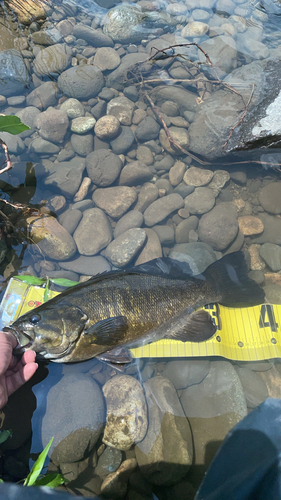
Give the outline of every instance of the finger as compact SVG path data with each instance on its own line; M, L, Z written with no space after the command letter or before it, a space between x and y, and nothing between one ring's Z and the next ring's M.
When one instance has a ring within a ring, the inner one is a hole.
M25 365L18 371L13 373L6 378L7 395L9 396L10 395L18 389L26 382L32 378L38 367L38 364L34 362L30 362Z
M0 377L0 409L2 409L6 404L8 400L8 397L6 385L6 381L5 376L1 376L3 377Z
M4 374L9 366L12 359L12 352L14 347L16 346L17 342L15 338L12 334L6 334L2 332L0 332L0 376Z

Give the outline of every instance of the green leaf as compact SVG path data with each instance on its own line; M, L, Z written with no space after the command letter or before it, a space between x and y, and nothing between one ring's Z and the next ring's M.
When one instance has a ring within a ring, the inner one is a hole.
M49 296L49 282L50 282L49 278L47 278L46 283L46 285L43 298L44 302L46 302L48 300Z
M44 284L47 280L47 278L40 278L28 275L23 275L19 276L15 276L13 277L31 285L35 285L40 286Z
M49 450L53 441L54 437L52 437L52 438L48 444L40 454L38 458L34 464L30 472L26 478L24 482L24 486L30 486L34 485L35 482L41 472L41 471L43 467Z
M12 430L11 429L9 430L5 430L0 432L0 444L6 441L12 434Z
M4 483L4 480L2 479L0 479L0 483Z
M56 285L61 286L69 287L74 286L80 283L78 282L66 279L60 278L56 278L58 279L50 279L50 281Z
M30 130L30 127L22 123L19 117L10 115L6 116L0 116L0 132L8 132L13 135L15 135L19 134L24 131L29 130Z
M48 474L36 480L33 486L47 486L53 488L54 488L67 482L69 482L68 480L64 478L61 474L57 474L55 473L53 474Z

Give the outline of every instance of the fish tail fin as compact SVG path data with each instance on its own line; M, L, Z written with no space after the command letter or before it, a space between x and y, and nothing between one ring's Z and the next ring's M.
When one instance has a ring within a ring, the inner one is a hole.
M210 279L215 283L219 294L222 298L219 303L226 306L246 307L256 305L263 303L265 299L265 295L264 291L255 281L248 277L247 272L248 272L247 265L244 253L241 251L237 251L226 255L219 260L209 266L203 274L205 278Z

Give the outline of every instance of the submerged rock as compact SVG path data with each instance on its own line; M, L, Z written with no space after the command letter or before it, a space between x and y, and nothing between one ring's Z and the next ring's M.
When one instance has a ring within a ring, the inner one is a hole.
M6 96L11 96L22 93L25 87L29 84L30 78L28 71L23 58L21 54L18 50L12 49L8 49L0 52L0 64L1 68L0 81L0 94Z

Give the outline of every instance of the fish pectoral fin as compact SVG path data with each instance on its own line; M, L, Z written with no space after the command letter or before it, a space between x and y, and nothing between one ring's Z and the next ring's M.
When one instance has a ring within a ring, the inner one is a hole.
M116 316L118 317L113 317L102 320L92 325L87 329L84 330L85 339L88 339L89 341L98 345L104 345L109 346L118 344L124 340L128 327L128 321L126 316Z
M210 315L206 310L202 309L203 310L198 310L187 316L185 321L175 333L169 334L166 338L175 340L179 340L183 342L189 341L194 342L200 342L205 341L212 337L215 333L217 328L212 317Z
M100 360L100 361L104 361L108 363L113 365L116 364L126 364L131 362L132 361L132 357L128 349L124 347L118 347L108 351L107 351L96 356L96 358Z

